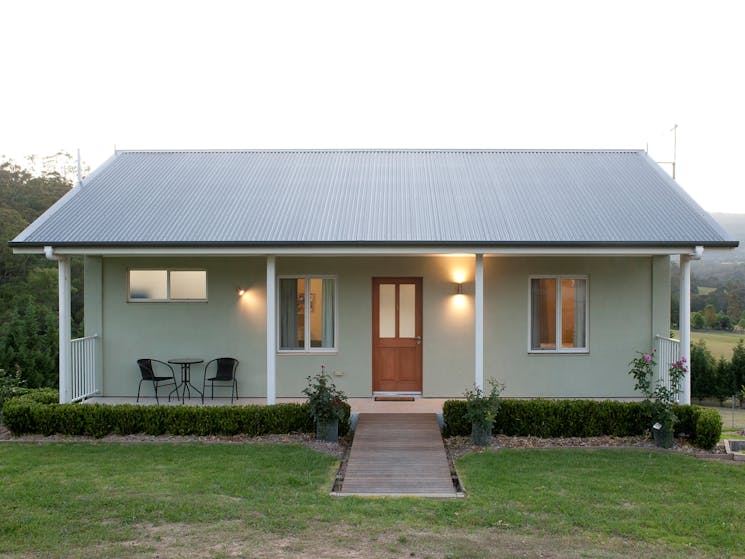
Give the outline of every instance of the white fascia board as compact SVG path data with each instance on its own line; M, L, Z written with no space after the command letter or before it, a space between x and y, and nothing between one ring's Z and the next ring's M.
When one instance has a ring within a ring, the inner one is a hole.
M506 247L492 248L461 246L439 247L322 247L185 247L54 247L55 255L94 255L118 257L140 256L145 257L186 256L264 256L268 255L287 256L402 256L425 255L479 254L487 256L633 256L696 254L696 247L561 247ZM44 254L44 247L14 247L12 251L16 254Z

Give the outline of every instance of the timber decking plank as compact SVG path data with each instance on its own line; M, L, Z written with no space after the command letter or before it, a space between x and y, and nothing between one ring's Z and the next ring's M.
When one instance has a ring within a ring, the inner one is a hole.
M446 453L435 414L370 414L362 413L359 417L340 495L413 495L439 497L458 497L453 485Z

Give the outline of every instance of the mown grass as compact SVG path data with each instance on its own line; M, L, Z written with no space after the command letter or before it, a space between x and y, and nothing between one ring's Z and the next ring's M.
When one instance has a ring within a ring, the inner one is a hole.
M313 540L330 531L338 536L322 540L324 545L353 549L361 540L387 535L390 547L413 553L429 539L446 536L441 547L459 556L478 556L497 531L507 537L572 537L592 548L616 538L664 549L663 555L687 555L691 545L704 555L725 556L735 553L745 526L745 469L732 464L711 463L680 455L650 451L584 450L505 450L466 456L458 464L469 497L457 500L330 498L328 492L337 463L334 459L303 448L271 445L183 444L39 444L3 443L0 447L0 553L11 556L130 557L160 549L157 541L175 526L184 534L207 532L209 528L222 530L217 541L241 540L240 546L254 546L247 533L266 541L293 538ZM228 555L194 542L192 557ZM344 536L337 535L339 526L345 526Z
M692 344L700 340L704 340L708 349L711 351L715 359L722 357L728 360L732 359L732 353L733 349L740 339L745 338L742 334L736 334L728 332L702 331L691 330L691 336ZM679 331L675 330L672 335L679 340Z

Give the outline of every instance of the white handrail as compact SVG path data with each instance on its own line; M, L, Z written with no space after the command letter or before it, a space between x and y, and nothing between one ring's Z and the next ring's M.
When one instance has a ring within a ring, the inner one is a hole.
M70 344L71 356L71 393L72 397L70 401L73 402L86 399L100 392L96 379L97 365L97 348L99 341L99 335L93 335L85 337L71 340Z
M655 338L655 356L657 372L657 378L662 381L667 388L671 388L669 376L669 370L672 364L680 360L680 341L676 339L657 335ZM678 400L680 395L678 394Z

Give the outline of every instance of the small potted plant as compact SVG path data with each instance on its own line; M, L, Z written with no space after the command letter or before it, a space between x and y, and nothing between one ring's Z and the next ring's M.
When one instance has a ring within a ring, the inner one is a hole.
M472 389L466 390L464 394L466 399L466 411L465 416L466 420L471 422L472 428L471 435L473 444L480 446L487 446L490 442L492 432L498 411L501 403L500 398L501 391L504 389L504 385L491 378L488 382L490 388L488 392L475 385Z
M652 353L643 353L639 352L639 356L630 362L631 368L629 372L636 380L635 389L641 391L651 405L653 420L652 431L656 447L671 448L673 444L674 427L677 420L673 407L680 391L680 386L687 370L687 365L685 357L671 365L669 369L669 386L660 379L653 385L652 381L655 363Z
M334 442L338 441L338 432L339 420L343 418L345 405L347 398L345 394L336 387L331 378L325 371L325 366L321 366L321 373L307 377L308 385L302 392L307 396L310 407L310 413L316 423L316 439Z

